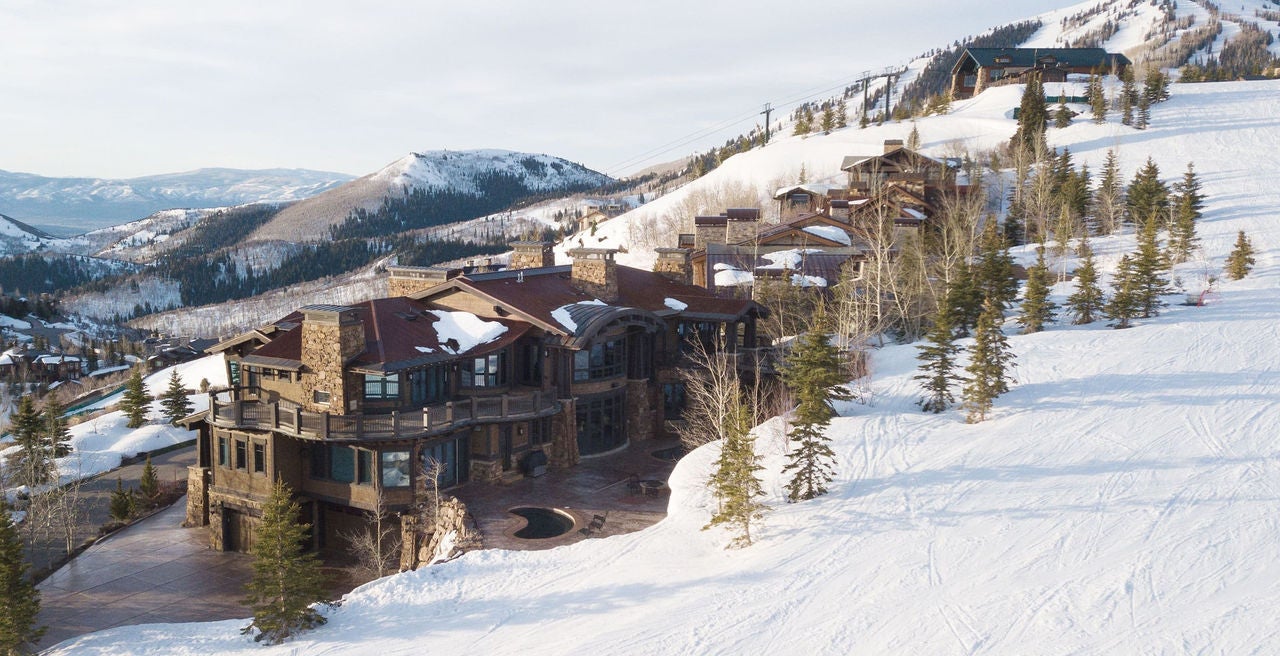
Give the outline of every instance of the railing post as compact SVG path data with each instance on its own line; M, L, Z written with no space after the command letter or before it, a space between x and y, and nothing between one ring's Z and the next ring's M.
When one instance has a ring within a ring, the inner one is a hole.
M393 410L391 415L392 423L392 431L393 435L398 435L400 431L399 430L399 414L398 410Z
M501 398L501 416L505 418L509 415L509 405L510 395L504 393Z
M454 420L454 402L450 401L445 404L446 413L445 416L446 423L452 424Z
M270 403L268 406L271 412L271 416L272 426L273 429L279 428L280 424L278 411L279 411L278 403Z
M302 433L302 411L300 407L296 407L293 412L294 414L294 429L295 433L300 434Z
M478 417L478 405L477 398L473 396L470 399L470 417L474 422Z
M424 429L428 429L431 427L430 412L430 408L425 405L422 409L422 424Z
M235 424L238 426L243 425L243 401L234 401L234 412Z
M329 422L330 416L327 410L321 413L321 439L328 439L329 435Z
M359 414L361 415L356 415L355 428L355 437L358 439L362 437L364 432L364 425L363 427L364 419L364 414Z

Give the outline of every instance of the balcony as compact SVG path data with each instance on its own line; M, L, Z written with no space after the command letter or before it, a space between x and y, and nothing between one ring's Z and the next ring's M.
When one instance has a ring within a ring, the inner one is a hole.
M219 427L269 430L303 438L337 440L375 440L430 437L449 433L461 428L481 423L525 420L553 415L559 411L561 405L550 395L539 391L488 397L472 397L410 411L398 411L387 414L339 415L306 411L295 403L283 400L275 402L259 399L255 388L237 388L210 394L209 421Z

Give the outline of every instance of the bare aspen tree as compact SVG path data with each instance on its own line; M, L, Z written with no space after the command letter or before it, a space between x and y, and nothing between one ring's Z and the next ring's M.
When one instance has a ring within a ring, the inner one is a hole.
M383 488L378 485L375 498L375 510L370 514L367 524L362 528L341 533L343 538L347 543L350 552L356 560L357 566L367 574L375 578L380 578L394 571L393 561L400 553L399 523L386 508Z

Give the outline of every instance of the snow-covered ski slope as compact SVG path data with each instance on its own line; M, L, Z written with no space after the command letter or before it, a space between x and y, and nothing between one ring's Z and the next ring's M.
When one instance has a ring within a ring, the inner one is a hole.
M1170 182L1193 160L1209 200L1199 231L1204 255L1177 269L1187 293L1198 294L1210 274L1217 275L1238 229L1247 231L1259 252L1255 271L1242 282L1219 281L1204 308L1176 305L1128 330L1055 324L1042 334L1010 337L1017 358L1016 383L984 424L966 425L959 411L927 416L916 407L914 346L889 346L873 353L872 405L844 404L830 431L840 466L830 495L797 505L782 502L782 438L777 420L758 429L771 511L751 548L726 552L724 532L701 530L714 506L702 487L716 453L713 445L687 456L673 473L669 517L646 531L539 552L474 551L453 562L371 583L350 594L324 626L280 647L264 648L238 632L247 621L120 628L68 641L56 654L366 654L469 653L500 654L1264 654L1280 652L1280 428L1280 189L1280 81L1174 85L1172 100L1155 106L1147 131L1082 122L1049 135L1097 173L1108 148L1117 148L1126 179L1150 155ZM905 138L909 125L897 124L804 139L787 137L766 148L732 158L701 182L740 179L763 189L803 165L811 181L836 176L843 155L876 151L885 138ZM952 114L917 122L929 154L989 147L1010 137L1020 89L1011 86L954 105ZM1134 244L1129 235L1093 240L1104 272ZM625 242L625 220L602 223L596 235ZM682 192L677 192L635 212L674 210ZM1054 287L1058 302L1071 290L1068 282Z

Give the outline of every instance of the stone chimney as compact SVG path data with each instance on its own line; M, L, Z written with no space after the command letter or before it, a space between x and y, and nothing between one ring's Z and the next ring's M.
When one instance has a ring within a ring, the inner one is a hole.
M846 223L850 222L851 214L851 202L846 199L832 199L829 204L829 215L833 218Z
M571 278L574 286L589 295L606 303L616 301L619 293L615 255L617 251L613 249L581 248L571 250L567 253L572 257Z
M508 268L510 270L539 268L556 266L552 243L543 241L517 241L512 243L513 251Z
M672 281L688 285L692 283L692 276L691 251L683 248L656 248L657 258L653 267L653 271Z
M883 154L887 155L902 149L904 148L904 142L900 139L886 139L883 143Z
M439 267L395 266L387 266L389 275L388 292L390 297L408 296L414 293L428 289L460 275L463 270Z
M301 356L303 367L302 384L304 395L301 403L306 410L336 414L346 414L359 411L361 392L360 385L347 385L345 364L366 350L364 327L354 308L334 305L308 305L300 309L303 314Z
M732 208L725 211L726 221L726 244L742 244L754 241L757 233L760 212L759 208Z
M727 215L701 216L695 217L694 250L706 248L707 244L726 244L726 235Z

